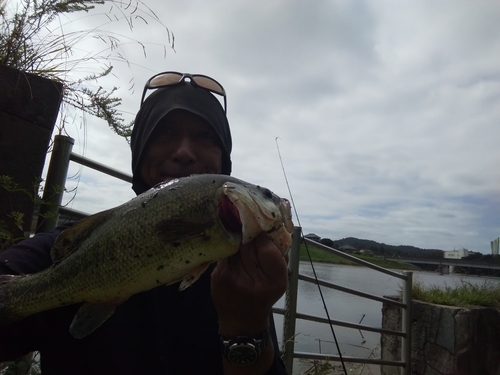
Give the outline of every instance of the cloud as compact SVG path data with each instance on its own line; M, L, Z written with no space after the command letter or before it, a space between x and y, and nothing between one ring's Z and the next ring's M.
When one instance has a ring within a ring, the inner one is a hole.
M351 236L371 239L393 245L403 244L448 250L461 247L486 253L490 251L490 241L500 235L500 127L500 71L498 60L500 53L500 7L495 1L439 3L428 1L411 2L377 1L287 2L280 0L261 2L220 0L208 2L193 0L179 2L168 0L160 5L147 3L175 36L175 52L163 48L167 41L165 30L157 23L150 26L137 24L132 36L145 43L147 54L132 44L123 47L132 63L129 67L116 63L113 75L107 80L124 99L124 116L130 121L138 109L143 84L153 74L169 69L210 75L222 83L228 94L228 113L233 135L233 175L265 186L288 198L290 189L304 231L335 239ZM129 146L98 120L87 118L86 137L78 124L71 126L70 134L78 140L74 149L124 172L130 172ZM118 186L83 169L73 206L102 210L131 198L129 186ZM112 26L117 35L125 32L126 26L116 24ZM82 29L92 21L84 19ZM281 160L289 185L285 182Z

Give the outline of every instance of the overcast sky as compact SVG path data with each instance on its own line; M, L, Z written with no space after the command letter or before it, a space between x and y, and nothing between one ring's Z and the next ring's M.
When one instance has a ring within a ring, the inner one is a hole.
M218 80L227 91L229 119L233 137L233 176L268 187L280 196L290 198L277 148L278 144L298 217L294 215L295 223L302 225L305 234L312 232L334 240L352 236L390 244L449 250L463 248L490 254L490 241L500 235L500 48L500 3L496 1L304 1L144 0L175 37L175 51L163 48L168 42L166 30L151 18L147 26L135 18L133 34L127 33L125 23L113 23L110 29L123 42L119 52L126 54L131 66L110 60L115 65L114 76L106 83L119 87L118 94L124 99L123 116L130 121L138 109L144 83L152 74L169 70L206 74ZM128 144L109 130L104 122L88 117L86 131L81 128L78 116L65 127L76 140L74 151L130 174L130 156ZM121 204L134 196L129 185L72 164L68 188L77 187L77 193L70 207L92 213ZM108 5L95 10L96 17L82 17L66 26L67 30L83 29L107 21L102 14L111 11ZM97 42L80 47L97 51L103 48ZM146 55L138 44L126 40L129 36L144 43Z

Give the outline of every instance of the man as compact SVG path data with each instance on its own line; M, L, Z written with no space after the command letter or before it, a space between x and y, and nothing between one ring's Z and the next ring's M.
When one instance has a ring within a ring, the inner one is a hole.
M113 316L94 332L83 339L74 339L69 333L68 328L79 305L43 312L14 323L0 327L0 361L10 360L33 350L40 350L43 374L286 374L279 355L271 308L284 292L287 285L287 264L280 251L265 235L262 234L231 257L220 261L209 269L194 285L179 293L177 284L159 287L132 297L117 309ZM210 77L167 72L152 77L146 85L140 109L137 115L131 141L132 155L133 189L138 195L158 183L193 174L208 173L231 174L231 137L225 110L212 93L226 96L223 87ZM63 227L20 243L0 255L0 274L34 273L51 266L50 248ZM244 349L258 346L255 355L229 356L227 347L239 343ZM148 88L156 90L144 100Z

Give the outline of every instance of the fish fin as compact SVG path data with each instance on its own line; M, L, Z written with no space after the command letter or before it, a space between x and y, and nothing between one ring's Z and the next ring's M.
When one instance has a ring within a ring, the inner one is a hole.
M90 216L84 219L61 232L61 234L56 238L55 243L51 251L51 255L53 263L57 263L64 259L77 249L79 245L83 242L83 240L90 236L94 230L107 220L112 210L106 210Z
M114 312L119 303L90 303L88 302L83 304L77 312L70 326L70 332L73 337L80 339L88 335L103 324Z
M210 264L209 262L202 264L196 268L189 274L184 277L179 287L179 291L182 291L186 289L196 282L201 276L208 268Z
M11 308L11 303L10 299L12 294L10 288L12 286L11 283L23 276L15 275L0 275L0 324L9 323L22 318L12 313Z
M180 243L198 237L202 237L206 236L205 231L210 228L215 224L213 221L208 221L200 222L184 220L180 218L170 218L172 219L163 220L156 224L155 230L166 243Z

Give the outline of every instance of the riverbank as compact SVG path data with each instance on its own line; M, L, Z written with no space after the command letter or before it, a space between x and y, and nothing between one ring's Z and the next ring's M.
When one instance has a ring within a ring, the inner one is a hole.
M312 260L312 262L336 264L341 265L348 265L359 266L359 264L344 258L324 251L311 245L306 246L302 243L300 250L300 261L307 261ZM370 255L350 254L359 259L369 262L378 266L390 269L409 270L421 270L420 268L411 264L392 259L385 258L380 258Z

